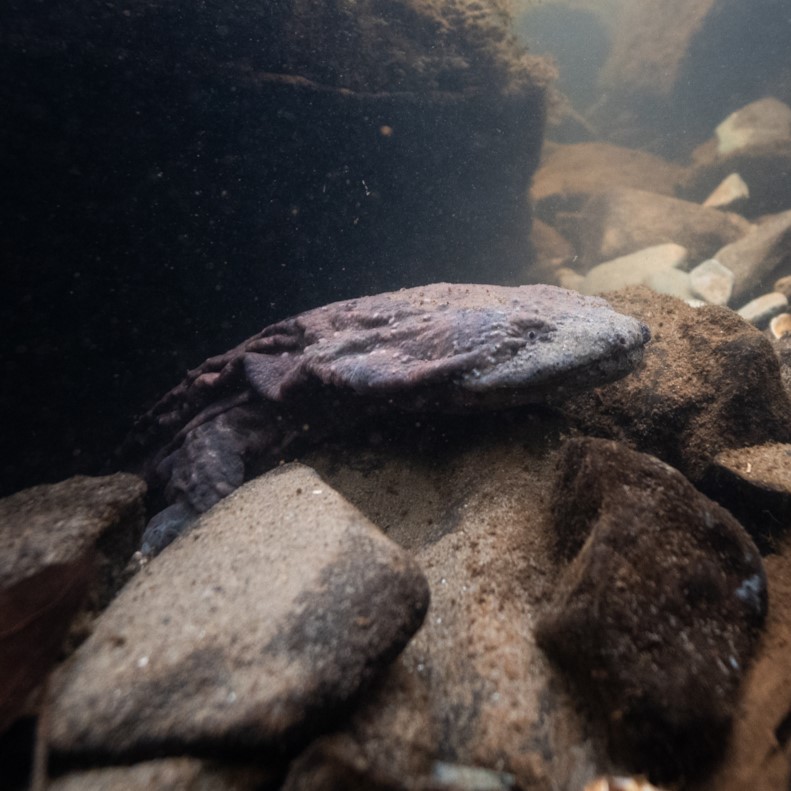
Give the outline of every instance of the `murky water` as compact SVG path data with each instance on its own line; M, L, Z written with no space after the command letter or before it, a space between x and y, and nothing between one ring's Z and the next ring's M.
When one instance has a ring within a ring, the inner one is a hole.
M683 165L728 114L765 95L791 102L787 48L788 14L783 3L679 2L659 5L639 0L429 4L221 3L113 6L85 0L70 8L10 3L0 13L3 66L3 369L3 492L77 471L99 471L133 419L193 365L277 319L331 300L439 280L511 283L558 279L537 264L528 190L544 134L544 104L548 100L547 140L566 144L599 141L657 154ZM787 208L762 204L761 213Z

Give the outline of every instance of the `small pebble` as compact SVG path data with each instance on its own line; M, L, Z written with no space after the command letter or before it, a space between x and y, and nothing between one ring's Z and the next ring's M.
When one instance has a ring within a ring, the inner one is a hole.
M691 292L695 295L709 304L720 305L727 305L732 293L734 280L734 275L732 271L715 259L709 259L696 266L689 274Z
M434 763L432 773L433 787L458 791L507 791L516 787L516 777L508 773L483 767L468 766L440 761Z
M704 202L703 206L707 207L720 208L731 205L740 200L749 198L749 189L747 185L738 173L730 173L715 189Z
M774 317L770 322L770 329L774 338L779 339L785 336L791 335L791 313L784 312Z
M791 300L791 274L780 278L776 280L773 286L773 291L781 293Z
M742 318L759 327L763 327L774 317L788 309L788 299L785 295L778 292L770 292L759 297L749 302L738 310L737 312Z
M609 776L607 777L600 777L592 781L585 787L584 791L662 791L651 784L645 778L637 778L625 776Z

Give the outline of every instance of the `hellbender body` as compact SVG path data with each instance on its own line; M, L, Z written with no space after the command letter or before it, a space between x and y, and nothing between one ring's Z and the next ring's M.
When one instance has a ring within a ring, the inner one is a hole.
M452 412L495 409L564 398L568 394L612 381L630 372L639 362L650 333L643 323L614 311L605 300L546 285L512 287L442 283L333 303L270 326L227 353L204 361L138 421L123 450L155 491L161 491L168 506L151 520L144 535L143 554L155 554L175 537L183 527L243 483L246 476L278 464L298 442L315 441L344 429L357 418L397 411Z

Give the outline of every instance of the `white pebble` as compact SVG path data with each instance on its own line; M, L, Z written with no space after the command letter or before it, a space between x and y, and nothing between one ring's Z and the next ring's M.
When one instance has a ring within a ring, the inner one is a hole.
M788 299L785 295L778 292L770 292L759 297L751 301L742 307L737 311L742 318L757 326L764 326L774 317L781 313L786 311L788 307Z
M691 292L697 297L710 304L726 306L731 297L735 277L732 271L715 259L709 259L695 267L689 274Z

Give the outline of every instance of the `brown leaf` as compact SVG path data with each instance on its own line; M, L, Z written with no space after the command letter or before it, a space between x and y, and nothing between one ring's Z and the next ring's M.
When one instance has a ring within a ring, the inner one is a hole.
M88 590L93 562L93 552L87 552L72 562L51 565L0 592L0 733L4 732L22 711L29 694L44 678L57 658L59 650L71 622Z

